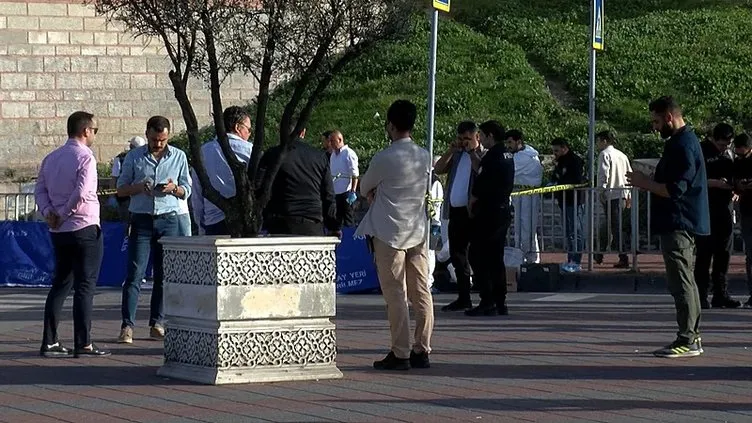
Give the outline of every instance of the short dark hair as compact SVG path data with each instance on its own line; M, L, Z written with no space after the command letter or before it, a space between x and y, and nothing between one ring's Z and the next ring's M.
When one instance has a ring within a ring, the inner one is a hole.
M649 111L652 112L663 115L664 114L669 113L681 115L682 111L680 106L676 100L671 96L664 96L652 101L649 105Z
M551 142L551 146L556 146L570 148L569 143L566 139L561 137L556 137L558 138L554 138Z
M609 144L609 145L613 145L616 141L616 138L614 133L610 131L603 131L596 134L596 140L602 140Z
M506 137L507 139L511 138L515 141L524 141L524 135L522 131L517 129L512 129L506 133Z
M235 126L242 123L246 118L250 119L250 115L244 108L237 106L228 106L223 112L223 122L225 127L225 131L234 131Z
M94 116L93 114L83 111L78 111L73 113L68 117L67 124L67 135L70 137L76 137L81 136L85 133L86 129L92 125Z
M158 133L162 133L165 129L169 132L171 131L170 120L163 116L152 116L147 122L147 131L150 129Z
M730 140L734 138L734 128L730 125L726 123L720 123L714 127L712 135L715 140Z
M490 120L482 123L479 127L480 131L482 131L486 136L491 135L496 142L504 142L505 131L504 127L498 121L494 120Z
M476 123L472 121L463 121L458 124L457 130L457 134L462 134L470 132L475 133L479 131L478 127Z
M738 148L741 147L752 148L752 137L751 137L746 133L740 133L735 137L733 141L734 147Z
M334 132L335 131L329 130L322 132L321 136L328 139Z
M387 112L387 121L393 125L398 131L412 131L414 127L417 116L417 108L413 103L407 100L397 100L390 106Z

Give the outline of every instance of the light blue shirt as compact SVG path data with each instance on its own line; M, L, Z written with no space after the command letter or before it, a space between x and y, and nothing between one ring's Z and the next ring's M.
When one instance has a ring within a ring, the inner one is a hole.
M118 188L150 179L153 187L159 184L166 184L170 179L185 191L185 200L191 195L191 186L189 178L189 173L186 155L182 150L168 145L164 154L160 160L156 160L149 151L147 145L132 150L125 156L117 183ZM145 192L131 197L129 209L130 213L141 214L160 215L170 213L181 214L180 200L176 196L169 194L159 194L149 195Z
M215 139L203 145L201 149L203 163L212 186L225 198L231 198L237 193L233 174L230 167L221 150L219 142ZM191 198L195 219L201 228L218 223L225 219L224 213L215 205L204 198L198 176L192 171L195 191ZM234 134L228 133L228 139L232 150L240 161L248 165L252 151L252 143L244 140Z

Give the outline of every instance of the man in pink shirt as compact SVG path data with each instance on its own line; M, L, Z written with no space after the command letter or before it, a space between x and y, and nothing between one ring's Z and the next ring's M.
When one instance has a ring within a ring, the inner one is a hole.
M35 189L36 203L49 228L55 253L55 273L45 306L43 339L40 354L45 357L86 356L109 356L109 352L98 348L90 339L92 303L103 254L103 240L100 225L100 206L97 196L97 177L96 160L90 148L98 131L93 114L79 111L69 116L67 123L68 140L65 144L48 155L42 162ZM74 350L69 350L59 342L57 331L60 313L71 288L74 289L73 315L74 319Z

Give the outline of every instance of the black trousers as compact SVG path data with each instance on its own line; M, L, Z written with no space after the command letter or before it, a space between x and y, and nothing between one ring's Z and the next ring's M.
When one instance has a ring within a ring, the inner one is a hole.
M103 239L100 227L95 224L73 232L52 233L51 237L55 255L55 271L52 285L45 304L44 320L43 345L50 345L59 341L57 330L63 305L70 291L74 290L73 312L74 326L74 348L81 348L91 344L90 333L93 298L103 255Z
M507 233L511 222L511 214L508 208L479 214L472 220L472 241L470 245L470 262L474 273L473 280L480 290L481 306L503 306L506 301L507 289L506 270L504 260L504 251Z
M276 216L266 219L265 224L266 228L271 235L286 235L309 236L324 236L324 230L322 222L317 221L313 219L296 216Z
M347 202L348 192L343 193L335 195L336 209L336 215L338 223L343 227L351 227L355 225L354 211L352 206Z
M725 295L727 291L727 284L726 275L728 270L732 247L732 219L730 210L726 208L711 208L710 220L711 234L707 236L696 236L696 254L694 276L701 299L707 299L711 282L713 286L713 295ZM712 262L712 274L711 271L711 260Z
M450 254L450 261L454 267L457 280L458 293L459 293L458 299L461 301L471 302L471 269L469 259L470 252L469 249L471 238L471 230L469 214L466 207L451 207L449 213L448 235Z

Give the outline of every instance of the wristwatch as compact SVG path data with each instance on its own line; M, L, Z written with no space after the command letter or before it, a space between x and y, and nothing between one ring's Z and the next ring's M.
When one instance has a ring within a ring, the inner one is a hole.
M172 195L177 196L179 186L176 185L174 189L171 192Z

